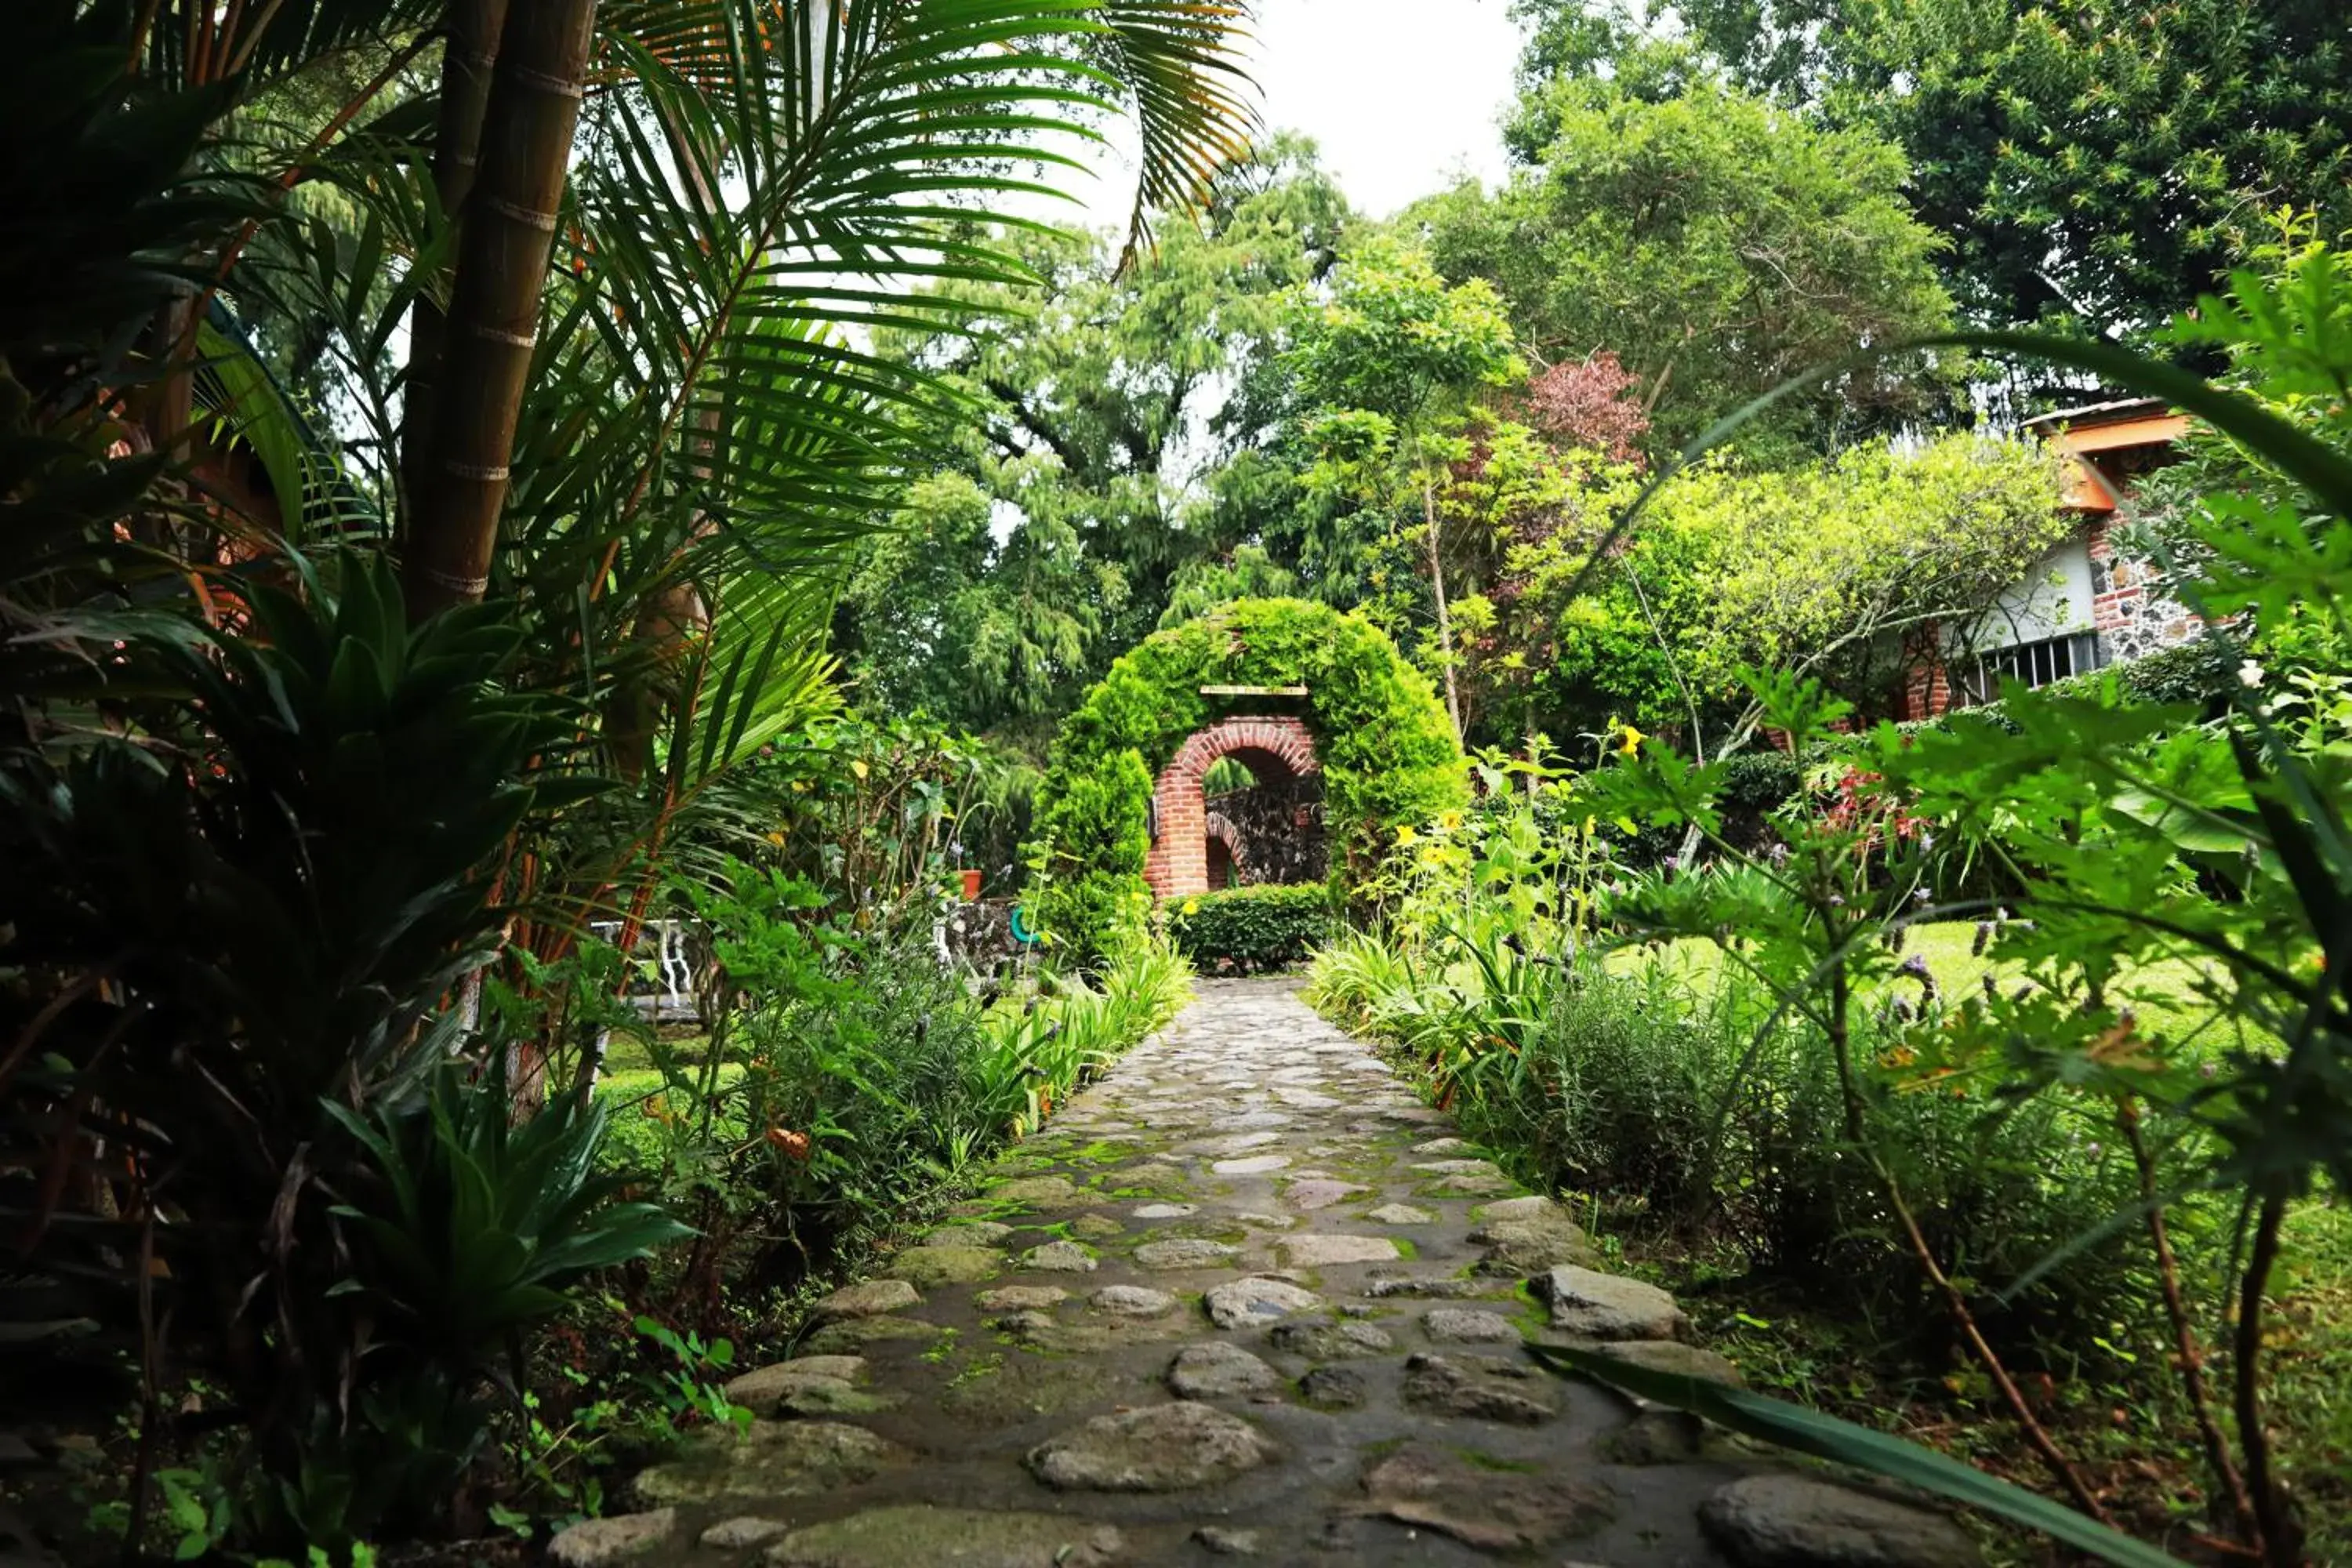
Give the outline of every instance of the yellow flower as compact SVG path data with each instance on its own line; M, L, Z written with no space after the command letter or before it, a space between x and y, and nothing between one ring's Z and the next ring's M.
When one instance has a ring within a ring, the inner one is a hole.
M785 835L780 831L772 831L766 835L767 841L772 845L781 847L785 846L787 842Z
M1463 821L1463 815L1458 811L1449 810L1440 815L1439 823L1441 826L1449 831L1459 828Z
M1188 899L1181 907L1181 912L1188 916L1197 913L1200 908L1200 904L1198 899Z
M1619 749L1620 754L1630 758L1637 755L1640 745L1645 737L1633 725L1622 725L1622 740Z
M1409 847L1419 841L1420 834L1411 824L1399 826L1397 833L1397 841L1400 846Z

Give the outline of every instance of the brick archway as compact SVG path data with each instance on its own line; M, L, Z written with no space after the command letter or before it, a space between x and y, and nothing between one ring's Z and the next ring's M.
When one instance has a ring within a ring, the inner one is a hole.
M1156 832L1146 861L1145 877L1156 899L1182 897L1213 890L1208 870L1208 814L1202 784L1211 766L1221 758L1233 757L1263 777L1265 770L1286 778L1300 778L1321 772L1311 732L1301 720L1291 717L1234 717L1193 733L1160 773L1153 790Z

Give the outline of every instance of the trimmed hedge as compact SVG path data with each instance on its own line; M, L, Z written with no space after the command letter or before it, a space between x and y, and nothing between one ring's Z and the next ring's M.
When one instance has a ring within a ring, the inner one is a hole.
M1169 933L1177 945L1202 972L1255 973L1285 969L1302 963L1332 931L1336 905L1328 886L1265 884L1208 893L1171 904L1166 911Z
M1358 616L1303 600L1236 601L1196 621L1155 634L1118 660L1076 711L1064 721L1041 794L1037 847L1048 880L1037 901L1041 922L1080 962L1092 962L1130 915L1147 907L1148 811L1153 781L1187 739L1225 712L1200 693L1202 686L1307 687L1306 715L1322 768L1333 879L1341 893L1375 871L1395 847L1399 830L1468 803L1467 768L1429 678L1406 664L1386 635Z

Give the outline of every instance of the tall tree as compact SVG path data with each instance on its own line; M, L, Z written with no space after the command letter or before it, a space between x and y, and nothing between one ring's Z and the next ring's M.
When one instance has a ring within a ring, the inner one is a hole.
M1537 353L1548 362L1612 352L1636 379L1658 446L1677 447L1725 414L1794 374L1834 362L1862 346L1923 333L1947 324L1950 306L1934 268L1938 238L1912 218L1902 192L1906 170L1899 149L1869 131L1822 130L1704 72L1629 77L1563 76L1533 89L1513 125L1524 163L1497 193L1469 183L1415 209L1435 262L1447 279L1491 279ZM1932 399L1911 366L1853 372L1786 407L1768 426L1786 441L1822 447L1871 421L1918 411Z
M1292 289L1328 270L1349 218L1343 200L1305 142L1278 136L1215 180L1202 224L1161 224L1155 247L1126 257L1115 237L1067 230L1020 240L1025 265L1045 281L1047 305L1017 286L951 287L932 297L937 324L883 335L877 346L893 363L919 364L946 379L964 398L937 436L938 479L917 487L897 521L906 539L878 539L865 547L835 618L835 647L869 693L982 730L1041 726L1069 709L1111 659L1158 626L1176 592L1257 537L1267 508L1287 500L1224 483L1225 468L1278 438L1281 401L1269 384L1276 342ZM909 547L917 538L940 541L940 554ZM961 312L991 317L971 331Z
M1739 691L1744 667L1792 670L1822 679L1866 710L1883 712L1906 656L1905 635L1933 636L1957 648L1997 616L1996 596L2028 579L2038 560L2068 533L2055 458L2039 445L1955 433L1908 448L1871 441L1826 458L1761 472L1709 463L1679 473L1656 491L1632 542L1600 563L1584 598L1569 601L1630 488L1603 470L1538 530L1520 525L1510 560L1523 592L1521 623L1533 664L1544 667L1538 699L1587 725L1610 715L1639 723L1683 726L1689 744L1711 758L1748 743L1758 715Z
M1457 739L1465 731L1444 566L1444 516L1435 498L1447 466L1464 454L1461 426L1475 394L1521 380L1525 374L1497 297L1482 279L1448 287L1423 256L1380 237L1350 255L1326 293L1300 299L1286 363L1293 373L1308 437L1325 454L1310 483L1356 495L1395 523L1416 501L1434 620L1434 655Z
M1531 28L1528 70L1536 75L1583 72L1645 47L1661 31L1685 34L1746 85L1831 126L1871 129L1899 142L1911 161L1908 191L1920 217L1949 241L1938 260L1964 311L2001 325L2078 316L2090 331L2129 333L2154 327L2189 307L2261 235L2263 212L2282 206L2315 211L2326 234L2352 227L2352 31L2339 0L1681 0L1644 20L1614 0L1519 0Z

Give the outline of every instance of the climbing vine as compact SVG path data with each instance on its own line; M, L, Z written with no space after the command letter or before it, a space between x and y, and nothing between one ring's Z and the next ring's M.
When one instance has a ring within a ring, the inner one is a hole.
M1041 798L1034 861L1048 879L1037 906L1047 930L1080 957L1091 957L1149 907L1144 874L1152 782L1191 735L1221 715L1203 686L1306 687L1305 711L1322 763L1334 884L1342 893L1376 871L1403 827L1467 801L1467 781L1458 743L1427 677L1407 665L1385 634L1357 616L1298 599L1237 601L1199 619L1156 634L1122 657L1063 725Z

